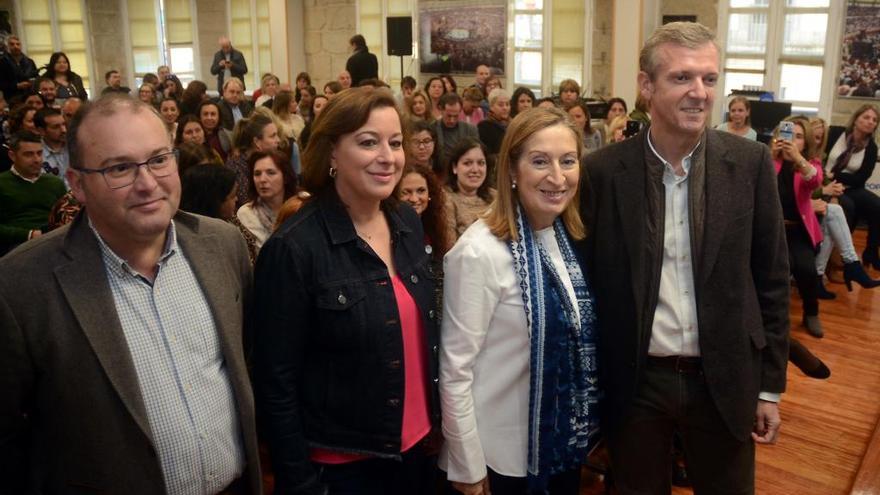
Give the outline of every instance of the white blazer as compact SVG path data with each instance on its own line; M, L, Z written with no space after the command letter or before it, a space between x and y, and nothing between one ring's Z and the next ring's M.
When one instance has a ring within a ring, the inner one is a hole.
M444 258L444 302L441 337L440 370L440 389L443 431L446 441L440 454L438 465L448 473L448 480L469 483L477 482L487 475L486 465L501 475L520 477L527 476L530 363L530 341L521 292L514 269L512 256L507 245L492 234L481 218L468 228Z

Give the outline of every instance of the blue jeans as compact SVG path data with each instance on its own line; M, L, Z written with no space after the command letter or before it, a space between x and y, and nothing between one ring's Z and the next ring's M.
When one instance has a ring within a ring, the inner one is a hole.
M859 262L853 243L852 238L843 208L839 204L828 203L825 215L820 223L822 227L823 239L819 247L819 251L815 258L817 275L823 275L833 248L836 244L839 250L844 263Z

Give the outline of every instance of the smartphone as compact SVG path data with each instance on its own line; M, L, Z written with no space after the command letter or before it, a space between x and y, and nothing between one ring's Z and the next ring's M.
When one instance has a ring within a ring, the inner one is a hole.
M638 121L631 120L626 122L626 126L623 135L628 138L635 136L641 129L641 123Z
M779 139L787 141L793 141L794 135L794 123L789 121L784 121L780 123L779 132Z

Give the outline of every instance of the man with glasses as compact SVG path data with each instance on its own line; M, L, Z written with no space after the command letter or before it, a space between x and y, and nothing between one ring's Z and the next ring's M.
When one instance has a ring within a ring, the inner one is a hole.
M253 402L242 347L242 324L250 292L251 272L245 243L236 229L223 222L178 211L181 190L176 155L162 119L153 108L138 100L112 94L80 109L72 121L68 141L71 162L67 174L73 193L85 208L72 223L26 244L0 260L0 441L0 478L11 493L87 491L136 494L258 494L261 490Z

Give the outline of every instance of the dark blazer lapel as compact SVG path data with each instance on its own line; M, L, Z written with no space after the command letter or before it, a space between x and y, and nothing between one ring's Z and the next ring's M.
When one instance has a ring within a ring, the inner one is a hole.
M644 158L638 153L638 145L628 147L627 152L621 158L613 178L613 189L618 212L619 224L623 233L623 242L630 264L631 284L635 301L644 301L645 274L644 269L644 250L645 234L644 225L646 212L645 207L645 185L646 178ZM640 321L643 308L637 306L638 316ZM634 138L634 144L642 141Z
M722 145L720 140L710 130L707 134L706 165L705 169L706 179L706 204L703 237L703 247L698 266L699 283L696 287L703 287L714 265L729 222L733 218L740 212L731 206L731 184L735 184L738 179L736 163L728 155L728 149Z
M149 440L153 442L150 426L135 367L115 307L114 301L107 278L100 248L88 225L85 213L79 215L67 234L64 249L71 262L57 266L54 272L65 298L106 374L126 408Z

